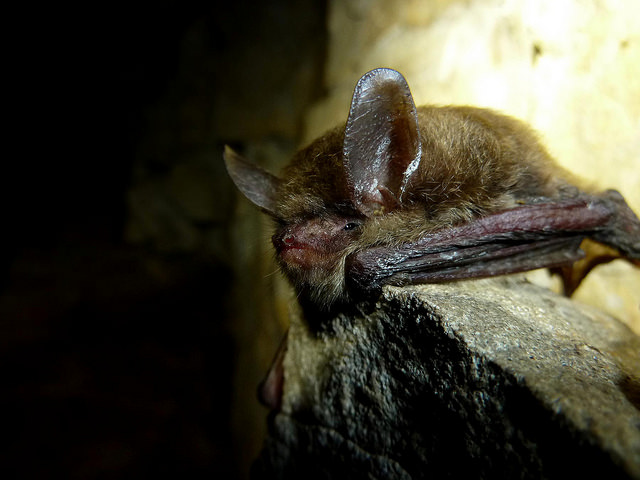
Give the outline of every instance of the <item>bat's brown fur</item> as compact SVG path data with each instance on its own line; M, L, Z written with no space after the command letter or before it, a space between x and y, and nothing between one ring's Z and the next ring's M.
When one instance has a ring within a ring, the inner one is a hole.
M382 129L380 155L397 154L401 156L416 151L413 139L419 137L421 155L418 169L397 181L408 165L392 156L384 165L392 170L380 173L369 167L368 149L358 150L355 171L343 157L344 148L359 148L357 142L345 147L345 126L330 131L296 154L279 179L249 165L229 151L228 165L231 175L247 196L277 221L274 243L280 265L297 290L300 298L322 309L350 299L345 283L345 260L350 254L376 246L389 246L390 255L395 247L415 241L437 230L472 221L481 216L527 204L559 202L587 195L569 174L556 165L533 131L523 122L490 110L470 107L422 107L414 110L406 84L398 73L382 69L365 75L356 89L353 104L374 112L374 130L367 130L368 123L353 123L351 114L346 128L352 127L357 140L369 141L371 131ZM610 196L623 213L611 234L601 235L605 242L634 253L630 257L640 257L640 250L632 232L640 231L640 225L620 195ZM562 274L569 289L575 288L580 279L565 269ZM392 79L379 91L371 92L380 83L365 83L377 75ZM393 126L399 117L400 137L411 142L408 147L397 143ZM354 179L354 172L365 175L365 196L354 186L361 177ZM390 191L383 183L378 190L378 182L391 181L395 185L403 184L400 191ZM416 122L417 116L417 136L404 135ZM373 198L373 204L363 206L357 198ZM365 118L357 109L354 122Z
M577 189L568 182L570 175L555 164L532 130L523 122L490 110L468 107L421 107L417 109L422 147L422 157L418 171L410 184L401 208L363 221L360 232L344 250L331 254L334 260L330 269L301 268L295 264L280 263L294 284L313 290L314 301L330 303L344 294L344 260L349 253L375 245L395 245L419 239L426 233L470 220L481 215L516 206L521 203L531 203L543 198L554 200L575 195ZM337 128L324 135L299 152L283 171L282 184L276 197L275 215L281 224L290 225L312 217L338 215L358 215L350 203L342 155L344 128Z

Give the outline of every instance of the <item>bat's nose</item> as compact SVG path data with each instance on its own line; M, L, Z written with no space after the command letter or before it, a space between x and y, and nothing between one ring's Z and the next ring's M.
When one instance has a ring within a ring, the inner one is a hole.
M293 233L289 230L285 230L284 232L278 233L273 236L272 239L273 244L277 251L281 251L287 249L298 248L302 248L302 243L298 237Z

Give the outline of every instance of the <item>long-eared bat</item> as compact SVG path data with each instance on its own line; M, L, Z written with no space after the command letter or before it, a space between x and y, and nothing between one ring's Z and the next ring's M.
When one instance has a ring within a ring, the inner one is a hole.
M279 265L294 286L303 308L328 312L357 300L376 295L383 285L441 282L458 279L484 277L548 267L563 270L566 289L571 292L594 265L621 256L640 266L640 222L617 191L591 193L576 187L568 174L555 164L530 128L518 120L486 109L467 107L416 107L404 77L395 70L381 68L365 73L356 86L346 124L327 133L296 154L278 178L225 149L227 170L242 194L275 220L274 245ZM586 238L607 246L607 252L586 260L577 274L570 267L586 255L579 247Z

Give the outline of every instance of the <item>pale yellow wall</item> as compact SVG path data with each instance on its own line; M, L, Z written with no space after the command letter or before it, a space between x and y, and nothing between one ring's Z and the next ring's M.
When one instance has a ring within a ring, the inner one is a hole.
M463 104L492 107L526 120L540 132L550 151L563 166L601 189L613 187L621 191L636 212L640 212L640 5L637 0L602 1L590 0L461 1L457 0L424 1L412 0L335 0L330 2L329 19L330 36L325 81L329 95L310 110L306 118L304 140L308 141L346 118L353 88L358 78L368 70L382 66L396 68L405 75L412 89L416 103ZM599 306L626 321L640 334L640 271L621 261L597 269L576 293L576 299Z

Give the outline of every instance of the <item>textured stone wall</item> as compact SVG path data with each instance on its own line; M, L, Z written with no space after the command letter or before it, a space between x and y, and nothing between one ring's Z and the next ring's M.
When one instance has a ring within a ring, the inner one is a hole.
M513 276L471 282L386 289L376 307L362 305L359 311L334 318L320 334L310 332L305 322L295 315L289 332L288 351L284 361L285 379L282 409L272 417L272 428L259 463L255 466L256 478L374 478L397 479L442 478L591 478L594 472L606 473L607 478L640 478L640 357L640 338L615 319Z
M229 318L213 317L208 320L216 324L225 323L233 337L233 385L217 385L221 389L231 388L231 410L219 413L229 417L237 473L243 478L260 447L266 431L265 410L257 401L256 390L286 327L288 296L279 292L285 287L273 261L269 221L240 196L227 175L222 156L224 145L229 144L251 160L275 172L294 152L299 143L303 114L312 101L320 96L324 55L326 47L325 1L292 2L285 0L266 2L251 1L206 6L198 16L185 7L194 17L179 38L176 70L157 100L145 112L146 132L138 145L127 202L128 212L125 233L126 242L174 258L197 258L204 262L218 262L229 267L230 275L209 286L212 303L216 302L222 286L234 286L224 306L230 310Z

